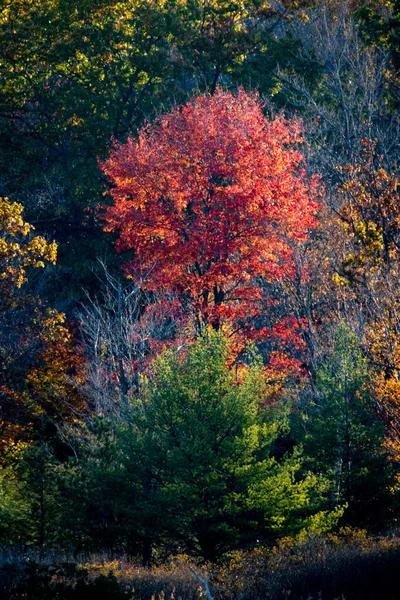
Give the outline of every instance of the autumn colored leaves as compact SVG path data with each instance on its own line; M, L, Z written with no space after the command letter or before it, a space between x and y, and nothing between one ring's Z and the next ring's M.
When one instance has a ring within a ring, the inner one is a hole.
M137 139L129 138L126 144L116 144L110 158L101 166L114 184L110 192L114 202L105 212L105 229L118 233L117 247L120 252L133 251L132 258L124 265L128 276L144 278L146 289L173 293L179 300L180 306L196 332L206 325L232 333L240 331L247 338L263 336L263 326L256 321L267 302L265 287L271 282L294 276L293 247L306 239L310 229L315 228L319 181L317 177L307 177L301 166L303 157L296 147L302 140L300 124L281 117L266 119L258 95L248 95L242 88L236 95L218 89L214 96L201 95L142 128Z

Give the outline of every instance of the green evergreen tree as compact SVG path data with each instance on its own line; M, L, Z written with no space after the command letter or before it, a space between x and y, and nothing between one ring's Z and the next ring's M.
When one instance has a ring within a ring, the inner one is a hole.
M127 436L142 440L143 454L129 457L135 461L144 460L143 466L146 477L143 488L148 542L161 531L200 553L205 559L214 560L221 552L246 542L254 544L256 538L270 541L284 534L294 534L312 522L308 519L321 505L321 482L313 475L299 476L302 461L300 449L292 456L277 460L273 455L273 446L282 427L282 417L277 407L267 408L268 398L262 364L257 356L252 356L248 367L243 366L240 380L234 369L229 367L229 344L220 334L206 333L180 351L172 350L165 352L155 361L152 378L144 385L143 400L138 408L134 425L127 429Z
M303 416L303 426L306 433L303 439L305 455L314 472L325 473L331 481L330 496L335 505L348 504L345 519L353 525L364 526L379 525L382 521L390 516L390 507L394 505L390 490L395 485L393 468L384 445L384 427L376 412L370 384L371 375L367 360L363 357L357 338L349 329L347 325L341 324L338 329L335 336L332 350L317 371L315 395L308 409Z

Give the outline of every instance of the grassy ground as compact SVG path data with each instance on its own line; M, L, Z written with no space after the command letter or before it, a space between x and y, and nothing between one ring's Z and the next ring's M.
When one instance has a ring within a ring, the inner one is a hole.
M206 596L204 588L189 569L189 563L202 577L209 578L213 600L394 600L399 598L398 575L400 571L400 532L371 539L362 532L345 531L338 535L311 537L300 542L285 540L274 550L260 548L252 551L232 553L219 565L196 565L186 557L176 557L167 564L146 568L123 558L112 560L99 556L93 556L88 560L71 562L64 556L49 553L42 558L34 552L4 549L0 557L0 599L5 600L203 600Z

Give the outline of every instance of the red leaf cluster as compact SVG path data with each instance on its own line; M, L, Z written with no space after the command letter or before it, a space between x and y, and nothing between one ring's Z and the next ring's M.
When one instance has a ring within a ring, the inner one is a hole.
M307 178L301 165L303 157L296 147L302 140L300 123L279 116L270 121L265 117L259 98L240 89L237 95L217 89L215 96L201 95L144 127L139 133L138 139L131 138L124 144L116 144L110 158L101 165L114 184L110 192L115 202L105 210L105 229L119 234L117 245L118 251L133 250L133 259L126 264L126 271L133 276L146 276L146 289L171 291L179 298L184 308L194 314L198 325L210 324L217 328L225 324L236 326L238 320L250 322L260 311L260 281L269 282L294 275L292 244L306 239L310 229L315 227L319 178Z

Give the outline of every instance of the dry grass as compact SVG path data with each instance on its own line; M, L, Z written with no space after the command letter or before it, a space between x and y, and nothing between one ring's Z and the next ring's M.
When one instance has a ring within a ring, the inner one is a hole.
M364 531L343 530L340 535L314 536L296 543L291 540L282 540L279 547L272 550L260 549L232 556L230 561L217 575L219 592L214 600L317 600L395 600L399 599L398 582L398 574L400 570L400 537L398 533L378 538L367 537Z
M395 600L399 597L398 586L398 575L400 567L400 533L395 533L377 538L367 537L364 532L347 530L338 535L316 536L300 541L282 540L279 546L272 550L260 548L252 551L232 553L220 565L209 565L207 569L196 569L203 577L210 576L213 600ZM33 552L23 553L15 549L0 553L0 599L8 600L205 600L205 590L188 568L190 558L183 556L174 558L167 564L151 568L145 568L125 558L111 559L107 556L94 556L73 563L64 561L69 557L53 554L41 557Z

